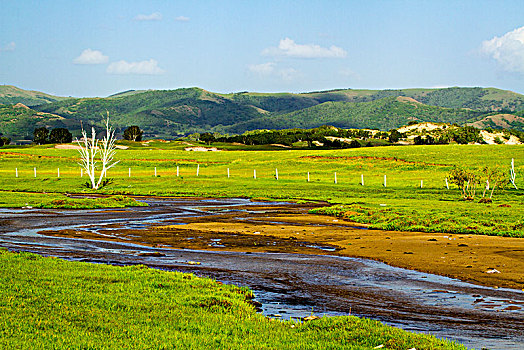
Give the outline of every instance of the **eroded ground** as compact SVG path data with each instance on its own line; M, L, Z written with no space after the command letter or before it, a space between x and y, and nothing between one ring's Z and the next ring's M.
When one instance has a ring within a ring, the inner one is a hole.
M381 261L391 265L450 277L487 286L524 289L524 239L470 235L456 235L410 232L395 232L366 229L355 224L331 217L306 214L313 205L294 205L237 207L233 210L219 209L211 215L183 218L158 225L152 225L146 229L126 229L120 224L95 228L91 225L80 228L65 230L45 231L45 235L97 239L142 244L156 247L253 252L270 252L324 254L367 258ZM216 208L210 207L212 213Z

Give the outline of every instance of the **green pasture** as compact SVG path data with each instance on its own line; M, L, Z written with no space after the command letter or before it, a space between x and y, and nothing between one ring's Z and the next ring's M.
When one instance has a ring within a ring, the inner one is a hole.
M512 236L524 236L524 176L524 148L520 145L445 145L378 147L338 150L242 150L238 147L218 152L202 152L184 151L185 143L156 141L148 143L126 143L129 149L117 151L118 165L108 172L111 183L97 192L108 194L265 198L269 199L325 201L340 205L324 212L348 217L352 220L370 224L377 228L442 232L471 233ZM57 149L47 146L11 148L0 149L0 202L1 206L21 206L15 192L80 193L93 193L84 185L88 178L80 178L81 171L78 165L78 151ZM492 204L481 204L477 201L460 201L460 191L450 182L448 190L444 184L450 170L455 166L477 169L500 166L509 171L512 157L515 161L518 190L508 187L503 190L496 189ZM360 184L363 175L364 187Z
M11 253L0 249L0 315L0 348L11 349L372 349L383 344L383 349L466 349L462 345L435 338L429 335L409 333L371 320L354 317L328 317L304 323L297 320L283 321L269 319L258 313L248 301L252 294L250 290L230 285L222 285L210 279L198 278L193 275L150 269L144 266L123 267L73 262L26 253Z

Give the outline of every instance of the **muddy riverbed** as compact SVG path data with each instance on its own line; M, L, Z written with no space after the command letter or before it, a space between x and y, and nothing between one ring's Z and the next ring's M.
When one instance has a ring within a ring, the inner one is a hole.
M0 209L0 246L75 260L126 265L139 263L160 269L184 271L211 277L223 282L249 286L254 290L265 314L272 317L305 317L313 312L318 315L353 315L369 317L409 330L427 332L440 337L456 340L473 348L508 349L524 348L524 294L522 290L524 261L522 240L493 237L387 232L367 229L329 217L306 215L311 206L280 203L254 202L242 199L220 199L216 200L144 198L151 206L113 210L66 210Z

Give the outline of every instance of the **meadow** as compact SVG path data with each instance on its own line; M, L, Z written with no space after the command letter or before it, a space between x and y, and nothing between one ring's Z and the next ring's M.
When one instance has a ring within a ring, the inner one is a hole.
M242 146L215 144L222 152L202 152L184 151L188 143L154 141L142 143L121 142L130 148L117 151L118 165L109 171L110 184L95 192L113 195L145 195L223 197L239 197L291 201L324 201L334 205L316 211L339 216L380 229L414 231L465 233L524 237L524 190L524 149L518 145L439 145L378 147L338 150L310 150L276 149L265 150L260 146ZM61 193L94 193L85 186L87 178L82 178L76 150L57 149L47 145L43 146L1 148L0 156L0 206L31 206L60 207ZM462 201L459 189L449 182L449 190L445 181L452 169L457 166L480 172L483 167L500 167L508 172L513 157L515 164L517 190L510 186L495 190L492 203L478 203L482 190L478 189L475 201ZM68 199L63 206L112 206L100 200Z
M326 317L307 322L297 320L283 321L266 318L249 302L253 295L248 289L219 283L207 278L198 278L193 275L150 269L144 266L120 267L107 265L73 262L26 253L13 253L0 249L0 268L3 272L0 276L0 310L2 317L0 324L0 348L19 349L37 348L98 349L340 349L371 349L381 346L386 349L467 349L463 346L423 334L415 334L384 325L376 321L349 316L341 317Z

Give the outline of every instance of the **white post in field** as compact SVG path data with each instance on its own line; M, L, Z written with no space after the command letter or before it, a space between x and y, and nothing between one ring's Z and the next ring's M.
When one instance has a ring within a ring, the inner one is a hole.
M177 167L176 176L179 177L179 167L177 164Z
M131 168L128 168L128 177L131 177Z
M364 186L364 177L362 173L361 176L361 185Z
M230 178L230 170L231 169L227 168L227 177Z
M57 177L60 178L60 170L61 169L57 168Z
M446 187L449 191L449 187L448 178L445 178Z
M35 166L34 168L34 176L36 179L37 175L37 171Z
M158 168L154 167L154 176L157 177L157 169Z
M19 169L15 168L15 177L18 178L18 170Z
M420 188L423 188L423 180L421 180L420 184Z
M256 169L254 169L253 174L253 178L256 179Z
M275 175L277 181L278 179L278 170L276 167L275 171Z
M387 187L387 179L385 174L384 177L384 187Z
M310 182L310 174L308 171L307 176L307 182Z
M334 183L337 184L337 174L335 171L334 176Z
M199 174L199 164L197 164L197 168L196 175L198 178Z

